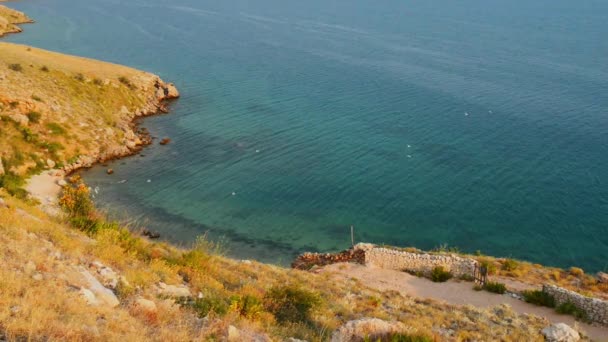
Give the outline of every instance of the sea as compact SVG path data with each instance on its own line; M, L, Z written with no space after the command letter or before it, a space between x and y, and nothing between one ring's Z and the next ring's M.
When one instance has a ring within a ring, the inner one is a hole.
M152 144L139 154L82 172L98 204L112 219L160 233L161 238L188 247L200 236L222 244L228 256L286 265L300 252L338 251L350 247L352 226L355 241L429 249L444 248L514 258L560 267L579 266L590 272L608 269L608 7L607 0L382 0L131 0L24 0L7 4L26 13L37 22L23 26L25 32L9 36L4 40L122 64L154 73L177 86L183 96L170 104L170 114L151 117L140 122L157 138L170 137L170 145ZM114 168L114 175L105 174L108 167Z

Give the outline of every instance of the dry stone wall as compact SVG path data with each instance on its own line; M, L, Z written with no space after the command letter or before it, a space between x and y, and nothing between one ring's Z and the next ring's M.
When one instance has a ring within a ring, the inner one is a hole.
M455 277L468 276L473 276L477 265L477 261L472 259L460 257L453 254L439 254L417 253L408 252L385 248L375 247L366 251L365 256L365 264L383 268L417 273L421 273L428 276L436 266L443 266L445 270L450 271Z
M606 301L596 298L587 297L575 292L552 285L543 285L543 292L549 294L555 298L556 305L559 305L568 302L573 304L586 313L588 319L594 322L606 325L608 325L608 301Z

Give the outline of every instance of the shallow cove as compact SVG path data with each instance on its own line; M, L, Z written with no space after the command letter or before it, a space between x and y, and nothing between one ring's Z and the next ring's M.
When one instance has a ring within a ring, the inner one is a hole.
M97 189L96 202L116 217L134 217L172 241L187 243L208 230L212 237L226 236L232 256L286 263L301 250L336 250L350 244L349 225L355 225L357 240L429 248L445 243L469 251L521 258L557 266L579 265L590 271L605 269L608 246L608 79L607 2L535 1L387 1L383 3L338 1L198 1L34 1L9 3L38 21L7 40L123 64L152 72L176 83L184 97L171 105L171 115L147 119L144 126L155 136L173 138L168 146L153 145L140 155L111 163L115 175L107 176L102 165L83 174L88 184Z

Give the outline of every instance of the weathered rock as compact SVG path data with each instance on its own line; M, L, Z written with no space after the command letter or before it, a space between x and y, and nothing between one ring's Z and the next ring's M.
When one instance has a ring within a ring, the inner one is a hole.
M389 336L396 333L408 333L408 328L403 323L397 322L389 322L375 318L363 318L357 320L349 321L333 333L331 338L331 342L355 342L364 341L364 339L374 340Z
M29 121L28 117L26 115L20 114L12 114L8 116L14 121L23 126L24 126L28 125Z
M68 185L66 181L63 179L61 179L57 181L57 184L62 187L64 187Z
M121 277L111 268L104 265L99 262L94 262L89 265L96 273L101 278L101 282L104 286L112 289L116 288Z
M112 175L114 172L115 171L111 168L108 168L106 171L106 172L108 175Z
M184 286L168 285L162 282L158 283L159 289L159 294L164 296L176 298L185 297L190 297L192 296L190 291L188 287Z
M56 164L53 160L49 159L48 160L47 158L46 163L49 168L54 168Z
M179 92L173 83L169 83L167 84L166 85L166 97L164 98L170 99L177 98L180 96Z
M228 328L227 333L227 337L228 341L240 341L241 339L241 335L239 331L235 326L231 325Z
M161 145L166 145L170 143L171 141L171 139L169 138L164 138L158 143Z
M5 173L4 167L2 161L1 157L0 160L0 176L4 175Z
M576 342L580 340L580 336L578 332L566 324L564 323L559 323L546 327L541 332L545 337L546 341L551 342Z
M96 306L100 304L95 295L92 291L86 288L81 288L80 291L81 294L85 300L87 304L94 306Z
M0 209L3 208L8 208L8 206L2 198L0 198Z
M36 270L36 266L34 262L30 260L24 266L24 272L27 274L31 274L35 272Z
M138 297L135 301L134 305L137 309L148 312L155 312L157 311L157 307L155 303L153 301L146 299L142 297Z
M82 270L80 273L88 284L88 289L92 292L99 303L110 307L114 307L120 304L119 303L118 299L113 292L109 289L105 287L92 275L86 270Z

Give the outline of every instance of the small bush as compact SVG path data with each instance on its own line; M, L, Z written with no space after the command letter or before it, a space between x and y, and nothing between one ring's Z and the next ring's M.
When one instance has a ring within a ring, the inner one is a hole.
M135 88L134 86L129 79L123 76L120 76L118 79L120 83L124 84L126 86L130 89L134 89Z
M478 284L477 284L475 285L474 285L473 289L476 291L481 291L483 290L483 286L482 286Z
M202 298L198 298L192 303L188 303L186 299L181 299L181 304L179 300L178 303L183 305L188 305L197 313L200 318L205 317L212 312L221 316L225 315L229 309L229 302L225 299L216 295L210 294Z
M44 72L49 72L49 68L47 66L43 66L39 69Z
M41 102L45 102L40 97L36 95L32 95L31 97L34 101Z
M15 63L13 64L9 64L8 67L11 70L18 72L22 72L23 68L21 65L22 64Z
M79 73L74 76L74 77L77 81L84 82L85 80L85 78L83 74L81 73Z
M38 141L38 135L32 132L29 128L25 127L20 129L23 138L26 142L30 142L34 143Z
M94 84L98 86L101 86L103 84L101 79L98 78L94 78L93 81Z
M519 262L515 260L511 259L507 259L503 262L502 267L502 269L506 271L512 271L516 270L519 266Z
M284 286L276 286L270 289L266 294L264 298L264 307L275 316L278 322L295 322L293 323L302 322L307 323L311 321L311 313L321 305L321 299L317 294L293 285L288 285Z
M505 284L497 282L487 282L483 287L483 289L489 292L500 294L504 294L507 290Z
M39 123L41 116L40 112L32 111L26 114L30 122L35 123Z
M521 292L525 301L533 304L542 306L551 307L551 308L555 307L555 298L549 294L540 290L529 290Z
M572 267L569 269L569 273L574 276L577 277L583 276L585 273L583 269L576 267Z
M566 302L561 304L556 307L556 312L562 314L568 314L573 316L579 319L584 321L588 321L588 318L585 312L571 302Z
M443 266L438 266L433 269L431 275L431 280L434 282L445 282L453 277L451 273L450 272L445 270Z
M67 132L62 126L56 123L47 123L46 126L46 128L50 130L52 135L65 135Z
M74 187L64 187L62 196L59 201L59 204L67 211L70 216L79 220L88 219L91 215L93 213L94 207L93 203L90 197L90 190L83 182ZM80 223L90 224L90 222L82 222Z
M0 177L0 187L5 189L11 195L16 197L20 199L26 199L28 194L26 190L21 187L26 183L24 179L10 172L8 172Z
M252 318L254 317L263 311L263 307L262 302L259 298L251 295L246 295L242 296L233 296L230 298L231 302L230 306L233 311L238 313L241 317Z

